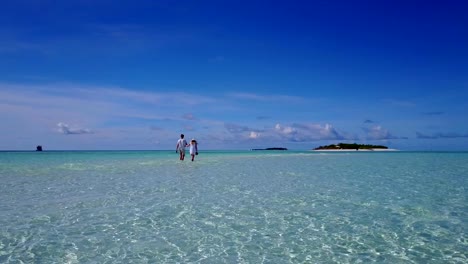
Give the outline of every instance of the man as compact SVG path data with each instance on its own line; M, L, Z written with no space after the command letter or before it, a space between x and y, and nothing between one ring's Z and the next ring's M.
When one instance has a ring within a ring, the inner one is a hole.
M185 157L185 149L188 145L185 139L184 138L184 134L182 134L181 133L180 138L177 142L176 147L176 153L179 152L180 160L182 160L183 161Z

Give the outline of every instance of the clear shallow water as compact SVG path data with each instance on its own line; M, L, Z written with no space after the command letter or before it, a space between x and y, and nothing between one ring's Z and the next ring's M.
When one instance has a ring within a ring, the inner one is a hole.
M201 152L194 162L180 162L174 152L0 152L0 263L320 263L468 263L468 207L467 198L468 176L468 153L420 153L414 152L380 153L252 152Z

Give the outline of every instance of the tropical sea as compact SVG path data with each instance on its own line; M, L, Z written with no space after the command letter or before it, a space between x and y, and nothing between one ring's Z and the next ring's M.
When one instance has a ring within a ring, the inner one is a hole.
M327 152L293 151L201 151L194 161L179 161L175 151L130 151L62 152L46 151L42 152L0 152L0 263L468 263L468 152Z

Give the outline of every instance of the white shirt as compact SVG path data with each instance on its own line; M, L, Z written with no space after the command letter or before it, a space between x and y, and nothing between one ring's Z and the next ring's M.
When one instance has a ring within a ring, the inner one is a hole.
M187 146L187 143L185 139L179 139L177 143L177 150L184 151L185 151L185 147Z

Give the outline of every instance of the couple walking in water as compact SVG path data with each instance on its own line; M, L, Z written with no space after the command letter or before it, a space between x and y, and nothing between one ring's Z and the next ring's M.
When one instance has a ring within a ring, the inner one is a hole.
M189 145L187 142L184 138L184 134L182 134L181 133L180 138L177 142L176 147L176 154L178 151L180 158L180 160L184 160L185 156L185 149L188 145L190 147L190 150L191 160L194 161L195 155L198 155L198 148L197 143L195 139L192 139Z

